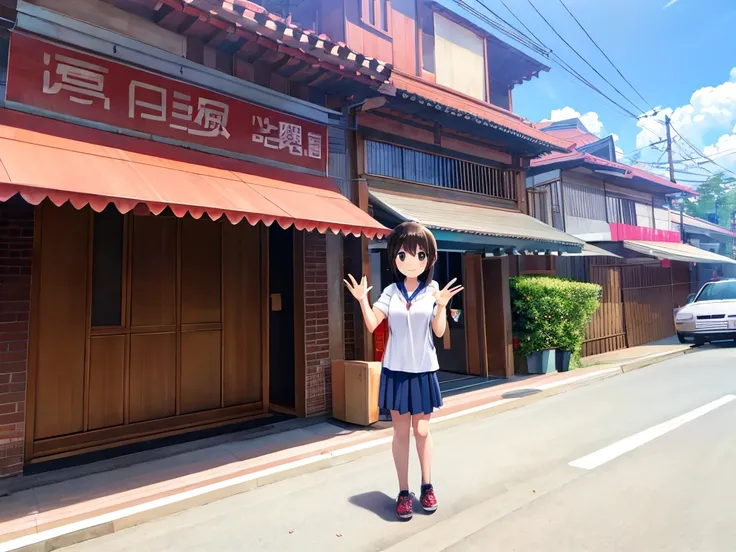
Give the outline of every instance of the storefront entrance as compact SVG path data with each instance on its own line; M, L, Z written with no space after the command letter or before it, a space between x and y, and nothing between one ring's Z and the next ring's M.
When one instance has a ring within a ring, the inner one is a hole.
M448 330L442 338L434 337L440 367L442 371L463 374L469 373L467 365L464 298L465 292L461 292L453 298L448 306ZM455 277L457 281L454 285L464 285L463 262L463 253L439 251L435 270L434 278L442 289Z
M294 229L283 230L277 225L273 225L268 229L269 239L269 372L270 403L272 409L293 413L296 407L295 398L295 350L294 243Z
M208 219L178 218L166 211L157 216L143 213L122 215L112 206L98 214L87 208L78 210L68 204L59 208L46 201L36 211L26 454L31 462L146 440L160 436L242 420L263 413L262 298L261 254L265 227L214 221Z

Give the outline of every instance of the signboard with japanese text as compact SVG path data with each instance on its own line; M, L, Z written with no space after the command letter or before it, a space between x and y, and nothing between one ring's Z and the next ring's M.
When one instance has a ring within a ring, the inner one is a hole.
M298 166L325 173L327 165L327 130L324 126L114 61L80 52L20 34L12 34L6 100L57 113L175 140Z

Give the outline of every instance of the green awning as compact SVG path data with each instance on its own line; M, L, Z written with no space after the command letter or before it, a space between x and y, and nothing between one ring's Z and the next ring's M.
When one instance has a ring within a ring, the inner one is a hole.
M541 249L559 250L567 252L580 252L585 244L584 241L556 229L534 218L516 211L478 205L445 201L383 191L372 188L369 192L372 199L377 205L401 220L419 222L434 231L448 231L458 234L458 241L486 242L490 245L500 243L518 242L519 249L533 242L534 248Z

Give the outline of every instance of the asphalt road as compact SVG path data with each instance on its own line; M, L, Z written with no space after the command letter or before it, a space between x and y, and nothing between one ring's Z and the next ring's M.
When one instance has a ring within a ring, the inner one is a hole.
M433 516L418 514L408 523L396 522L393 513L393 499L397 490L390 455L382 452L347 464L298 477L65 549L71 552L162 551L347 551L420 550L424 551L613 552L731 552L736 549L736 437L736 348L710 348L632 373L591 384L506 413L434 431L436 450L434 481L441 507ZM418 465L414 462L411 468L418 492Z

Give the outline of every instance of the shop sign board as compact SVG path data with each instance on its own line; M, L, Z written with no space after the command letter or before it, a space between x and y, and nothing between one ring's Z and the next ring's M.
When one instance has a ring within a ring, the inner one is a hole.
M262 158L319 172L327 172L327 130L324 126L145 70L28 36L15 33L11 39L6 100L51 112L148 134L258 158Z

